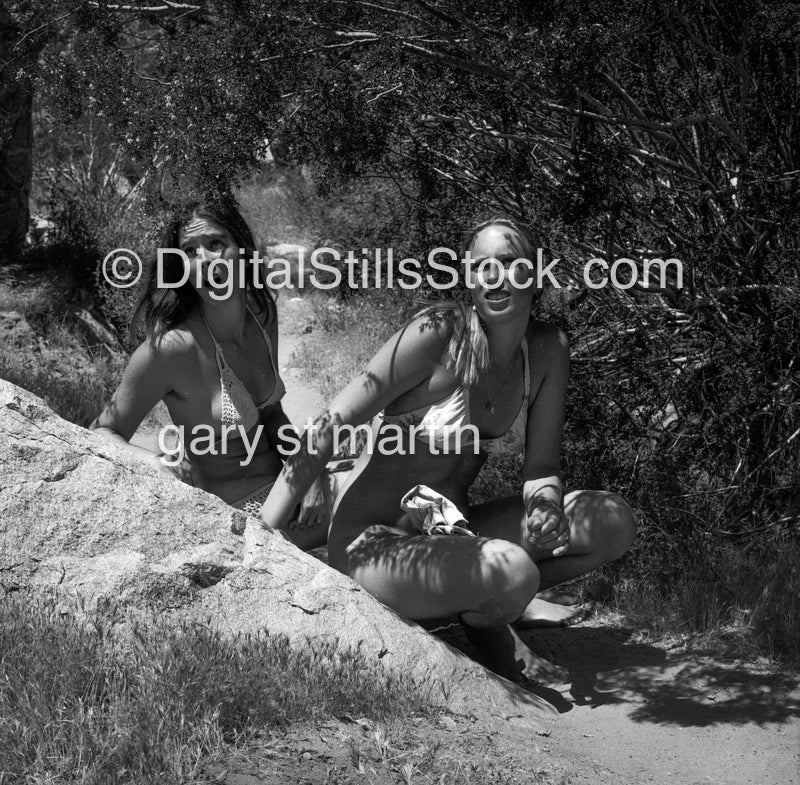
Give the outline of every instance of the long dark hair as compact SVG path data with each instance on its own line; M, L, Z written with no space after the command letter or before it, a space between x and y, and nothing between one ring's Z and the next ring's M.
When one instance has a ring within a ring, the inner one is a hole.
M134 334L139 323L143 319L144 332L149 340L155 343L169 331L184 322L201 298L189 281L178 287L168 288L158 286L157 258L154 257L149 268L144 292L134 312L130 331ZM195 217L211 221L227 231L242 253L252 256L256 251L256 245L251 231L241 214L233 197L219 197L212 200L188 202L176 208L167 220L160 244L161 248L178 248L181 231ZM264 312L266 325L271 324L276 317L275 296L262 279L260 285L255 285L251 273L244 276L247 296L258 312ZM164 254L162 276L165 283L176 283L184 276L183 260L175 254Z

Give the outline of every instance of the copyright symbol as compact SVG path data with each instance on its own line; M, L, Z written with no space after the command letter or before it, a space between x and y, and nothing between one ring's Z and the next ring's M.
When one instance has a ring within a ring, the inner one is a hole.
M107 283L116 288L129 288L135 285L140 279L143 268L140 257L134 251L124 248L117 248L107 254L102 263L102 274Z

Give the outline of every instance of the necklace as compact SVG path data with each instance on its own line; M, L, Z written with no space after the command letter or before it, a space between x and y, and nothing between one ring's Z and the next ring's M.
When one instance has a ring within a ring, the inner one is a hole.
M518 349L513 361L510 369L500 386L492 396L489 386L488 375L485 380L487 395L487 400L483 407L487 411L492 414L495 413L495 407L494 403L512 376L517 364L517 359L521 351Z

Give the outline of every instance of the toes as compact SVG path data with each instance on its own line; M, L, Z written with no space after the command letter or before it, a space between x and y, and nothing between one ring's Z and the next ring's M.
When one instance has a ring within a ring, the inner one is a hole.
M556 627L564 627L579 623L586 618L592 608L589 603L565 606L540 599L536 597L528 606L523 613L512 625L517 629L524 629Z
M565 667L557 665L543 658L537 658L537 661L528 665L519 675L522 679L536 683L543 681L550 683L566 683L568 680L568 671Z

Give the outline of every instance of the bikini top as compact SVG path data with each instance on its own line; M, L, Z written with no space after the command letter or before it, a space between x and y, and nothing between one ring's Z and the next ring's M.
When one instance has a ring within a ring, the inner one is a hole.
M415 438L435 447L438 452L470 451L474 450L471 428L464 429L470 422L470 405L469 388L460 385L444 399L408 412L389 415L382 411L379 415L386 424L393 424L405 429L414 426ZM527 340L523 339L520 346L522 351L524 380L523 397L519 411L508 430L501 436L479 440L479 445L490 457L511 456L521 453L525 446L528 407L530 394L530 373Z
M259 320L248 307L248 311L260 329L267 347L270 363L274 374L275 384L272 394L259 404L255 404L248 390L227 362L220 346L207 322L202 318L215 346L215 355L220 377L222 412L220 422L221 426L242 426L245 432L250 431L260 420L260 410L281 400L286 391L274 358L269 336Z

